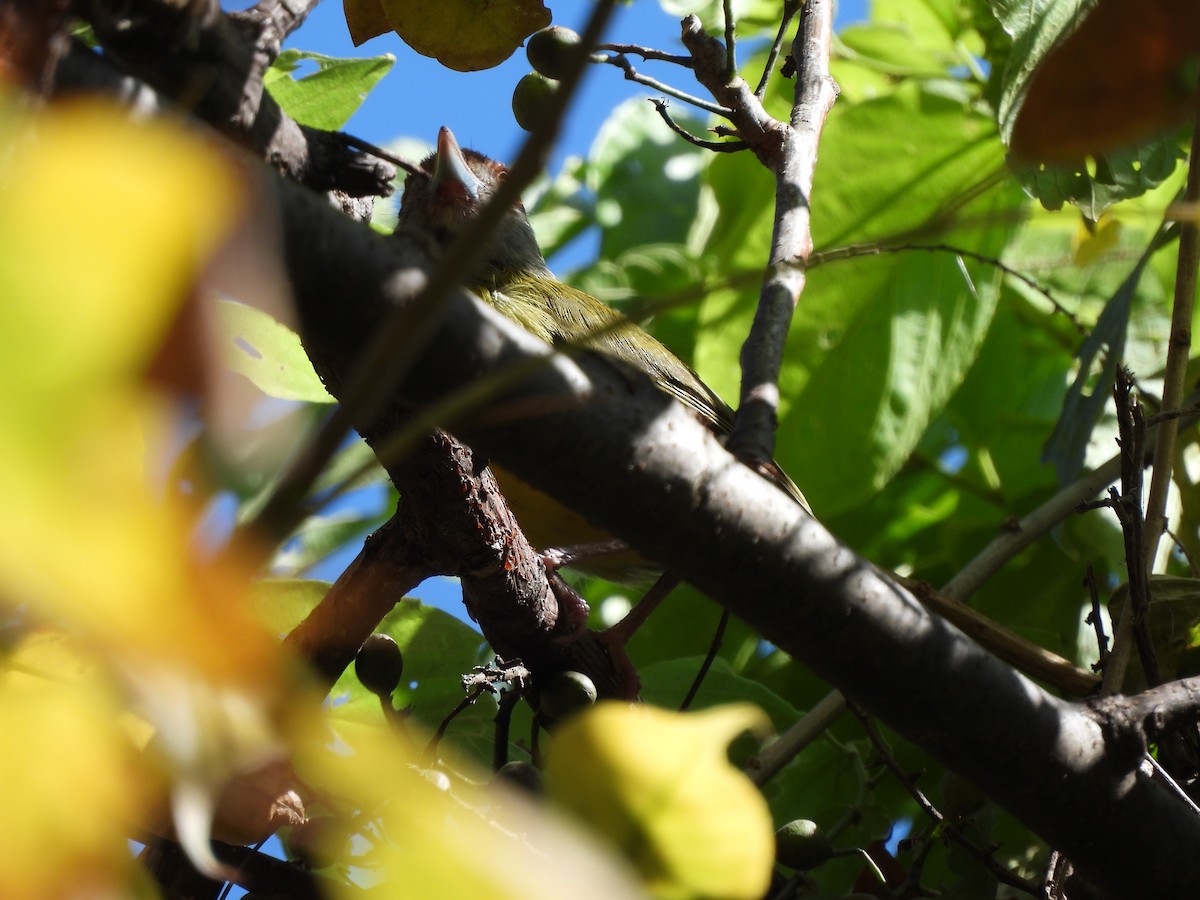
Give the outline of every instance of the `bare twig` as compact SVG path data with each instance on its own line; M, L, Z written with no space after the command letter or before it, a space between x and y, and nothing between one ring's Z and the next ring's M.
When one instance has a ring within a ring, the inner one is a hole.
M727 117L731 114L727 108L687 93L679 89L653 78L639 73L624 54L618 54L607 58L603 61L618 68L623 71L625 79L639 84L716 115Z
M1098 650L1097 661L1092 667L1094 671L1102 671L1107 662L1109 642L1105 633L1099 592L1092 566L1089 562L1086 572L1086 576L1083 583L1088 588L1091 602L1091 611L1084 622L1093 626L1095 632Z
M1163 386L1162 409L1173 409L1182 405L1191 344L1191 333L1200 258L1200 227L1193 216L1181 222L1171 324ZM1153 571L1160 538L1167 524L1165 514L1168 490L1170 485L1178 425L1173 419L1163 424L1156 449L1146 510L1145 553L1148 570ZM1184 202L1194 204L1200 201L1200 120L1196 121L1192 135Z
M850 245L832 250L812 253L808 266L809 270L823 264L854 258L889 253L916 251L935 253L941 252L948 253L988 265L1019 281L1045 298L1057 313L1065 317L1081 335L1087 336L1088 331L1075 314L1065 308L1054 295L1051 290L1036 279L994 257L955 245L942 243L932 244L879 242L875 243Z
M416 174L422 171L418 165L395 155L373 144L355 136L342 132L336 132L336 137L344 144L391 163L409 174Z
M644 60L651 61L660 61L667 62L690 69L693 65L691 58L687 56L667 53L656 49L634 44L610 43L601 43L595 48L599 51L605 51L615 53L619 55L631 54L639 56Z
M727 80L732 80L737 74L736 54L736 23L732 7L732 0L723 0L723 11L726 57L726 66L725 75Z
M778 171L787 126L770 115L742 78L726 78L726 50L723 42L708 35L697 17L692 14L683 20L681 37L692 58L696 79L724 109L722 115L730 120L740 135L769 169Z
M715 152L737 152L747 149L747 145L741 141L707 141L693 135L673 120L667 110L668 103L663 99L657 98L649 98L658 113L668 127L690 144Z
M829 50L832 31L832 3L827 0L808 0L792 50L798 64L795 104L776 166L776 213L769 262L752 328L740 352L742 379L737 424L728 446L740 457L752 460L770 459L773 454L779 402L778 381L787 334L796 304L804 288L806 264L812 252L810 201L820 136L824 122L837 96L837 87L829 73Z
M1113 390L1116 405L1121 451L1121 493L1112 492L1114 509L1121 524L1125 543L1129 601L1128 607L1122 614L1122 619L1129 618L1145 675L1152 688L1160 682L1156 655L1150 630L1149 608L1151 601L1151 592L1142 507L1143 465L1146 430L1143 407L1131 396L1132 375L1122 365L1117 372ZM1108 688L1121 681L1110 681L1106 671L1105 683ZM1162 431L1160 426L1160 445L1162 440ZM1118 679L1124 673L1116 673Z
M769 52L759 83L753 93L761 100L764 96L773 69L777 60L788 29L792 20L801 7L801 0L785 0L784 6L779 28Z
M711 640L708 651L685 697L680 705L680 710L685 711L689 709L697 694L720 649L723 644L723 640L731 615L728 609L722 608L721 618Z

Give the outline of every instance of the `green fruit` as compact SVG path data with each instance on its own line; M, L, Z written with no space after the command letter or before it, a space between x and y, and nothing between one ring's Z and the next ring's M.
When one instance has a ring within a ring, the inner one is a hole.
M968 816L980 811L987 802L987 795L971 782L953 772L946 771L941 780L941 789L943 800L942 812L947 816L957 818Z
M510 761L497 770L494 778L494 782L506 784L522 792L534 795L540 795L543 790L543 777L541 771L531 763L524 761Z
M389 697L398 685L403 671L403 659L402 654L396 643L390 636L377 633L369 636L357 653L355 660L355 672L361 683L373 693L385 698Z
M780 863L793 869L806 870L817 867L829 859L833 853L832 844L818 824L810 820L798 819L784 825L776 833L776 858Z
M514 116L519 126L526 131L534 131L543 120L558 89L558 83L532 71L521 79L514 90L512 104Z
M594 704L597 698L597 692L594 684L588 676L574 671L559 672L550 677L542 688L539 701L539 706L542 712L551 719L558 720L572 713L586 708Z
M580 52L578 48L581 42L580 36L571 29L560 26L554 26L535 33L529 40L526 46L526 54L531 67L537 72L550 79L560 80L565 75L574 55Z

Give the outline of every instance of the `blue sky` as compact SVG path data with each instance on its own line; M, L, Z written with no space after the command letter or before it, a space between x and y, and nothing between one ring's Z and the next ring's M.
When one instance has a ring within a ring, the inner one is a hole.
M483 72L463 73L449 71L436 61L418 55L391 32L354 48L346 28L340 2L325 0L288 42L289 46L340 57L362 57L390 53L398 58L394 67L348 124L345 130L373 143L386 143L399 136L415 137L432 143L440 126L448 125L464 146L470 146L502 161L514 157L524 136L511 115L511 93L517 81L530 70L523 48L498 67ZM551 166L557 168L566 154L585 155L601 124L615 105L629 98L653 96L653 92L624 79L620 70L610 66L595 66L586 75L582 91L569 116ZM679 36L679 17L665 13L655 0L637 0L618 6L607 38L612 42L637 43L672 52L682 52ZM593 5L582 0L561 0L549 3L555 24L580 29ZM867 0L852 0L838 4L838 27L865 18ZM677 68L652 63L638 64L639 69L685 88L689 85Z

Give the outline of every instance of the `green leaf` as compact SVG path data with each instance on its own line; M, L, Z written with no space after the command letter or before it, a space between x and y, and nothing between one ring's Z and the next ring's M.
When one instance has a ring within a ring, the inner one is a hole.
M217 316L226 350L226 362L233 371L241 373L268 395L282 399L322 403L335 403L316 374L295 332L263 311L234 301L220 300L217 304Z
M530 222L537 234L539 246L548 260L587 228L595 224L595 200L584 190L587 163L574 156L564 162L563 169L551 180L543 177L526 193L524 199Z
M1074 480L1083 468L1085 454L1092 435L1093 426L1109 402L1118 366L1125 358L1124 350L1131 312L1141 277L1150 258L1169 238L1165 227L1159 231L1133 269L1106 305L1087 339L1076 355L1078 373L1064 399L1062 413L1042 455L1042 461L1054 463L1061 484L1067 484ZM1097 357L1103 352L1099 374L1093 372Z
M1168 134L1149 140L1134 148L1112 152L1099 157L1089 166L1081 160L1077 165L1049 164L1022 166L1014 169L1014 175L1029 195L1039 200L1046 209L1057 210L1067 203L1074 205L1092 222L1097 221L1105 210L1117 202L1137 197L1160 184L1174 172L1183 154L1178 141Z
M284 49L264 77L264 85L286 113L301 124L320 129L334 131L343 127L374 87L390 70L396 61L392 53L370 58L341 59L307 51ZM305 61L316 64L318 70L296 81L294 74Z
M727 659L718 657L710 668L696 697L694 710L736 702L749 702L766 712L775 731L783 731L800 717L799 711L759 682L736 674ZM643 667L640 671L643 686L642 697L648 702L667 707L678 706L692 685L704 657L696 656L675 658Z
M777 455L823 517L854 506L884 485L912 453L923 432L966 375L985 334L996 302L997 273L990 266L951 254L908 252L811 268L792 326L781 382L783 396ZM988 256L998 256L1015 230L1014 215L1025 205L1019 191L1007 186L983 191L980 184L1003 165L993 126L974 109L906 82L891 95L855 105L835 106L827 124L813 195L813 230L820 249L905 236L923 245L944 242ZM712 278L735 276L764 265L773 225L773 180L750 159L717 159L707 175L719 209L703 255L719 268ZM712 292L701 307L695 359L700 374L724 396L737 396L735 360L758 298L756 289ZM976 194L962 209L954 205Z
M298 575L317 563L355 538L360 538L383 523L385 516L379 513L364 516L353 512L329 515L314 515L307 518L301 526L272 560L272 570L279 573Z
M634 99L619 106L603 125L589 154L588 185L596 195L597 217L602 226L601 255L612 259L627 250L649 243L684 243L697 215L701 174L712 154L680 140L661 120L649 102ZM690 117L679 117L680 124L698 131L702 128Z
M776 0L733 0L732 9L739 36L744 36L753 31L767 29L771 26L778 27L781 14L781 4ZM660 0L660 5L667 14L679 18L694 14L698 16L708 33L723 35L725 26L723 7L724 0Z

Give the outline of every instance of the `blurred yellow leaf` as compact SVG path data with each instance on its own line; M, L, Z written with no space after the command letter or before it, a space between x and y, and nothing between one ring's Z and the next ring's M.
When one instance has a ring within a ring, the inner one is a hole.
M78 674L79 656L64 649L58 639L37 637L28 655L19 647L7 661L16 669L0 676L0 768L4 775L4 800L0 818L0 846L5 847L5 863L0 869L0 896L36 900L40 898L101 895L98 886L128 883L133 863L122 829L138 819L146 803L148 781L139 769L121 727L113 695L98 684L60 672L62 682L28 673L43 669L55 672L59 658Z
M550 24L552 15L540 0L382 0L382 7L397 34L417 52L437 59L445 66L460 71L474 71L493 67L507 59L522 43L525 38Z
M773 826L765 801L747 778L727 761L727 744L742 731L766 728L767 717L753 705L737 704L685 715L645 706L604 703L564 723L554 737L544 772L548 794L607 838L640 870L652 893L662 898L760 898L768 887L774 854Z
M0 179L0 295L0 376L10 388L0 394L0 495L0 593L13 602L28 602L37 617L62 620L116 645L177 662L190 651L192 663L228 672L263 652L249 616L238 610L237 594L247 572L235 562L198 561L189 549L190 511L166 503L150 485L145 468L146 448L169 444L170 411L141 376L198 275L238 213L240 191L234 171L211 148L174 126L138 125L104 106L80 103L47 112L26 128L15 128Z
M1106 212L1090 227L1082 217L1071 240L1075 265L1082 267L1089 265L1117 246L1120 236L1120 224L1110 213Z
M125 113L93 101L48 108L33 119L11 115L3 120L5 153L0 166L0 374L0 421L0 599L32 623L53 624L72 636L59 641L39 636L7 661L4 734L10 735L2 770L10 787L0 827L20 831L20 839L1 837L32 866L23 890L0 891L5 896L39 896L73 873L101 872L88 892L103 893L103 878L126 868L130 856L116 822L142 821L134 798L163 766L132 765L130 736L116 725L132 709L158 730L149 746L182 786L214 797L231 776L263 761L277 748L275 719L286 682L278 641L257 624L242 602L256 563L231 552L213 559L199 556L191 539L195 513L151 483L146 456L176 442L170 399L147 379L147 371L181 309L242 212L243 190L234 168L198 136L166 123L134 124ZM36 827L21 820L36 805L42 809ZM70 680L70 676L95 666L98 677ZM196 842L207 848L205 823Z
M437 768L412 749L426 738L403 741L384 728L340 728L334 741L322 730L301 743L295 766L304 783L342 814L342 827L325 828L318 857L340 856L339 863L357 872L360 882L379 886L379 896L395 897L399 885L405 897L485 897L496 900L619 900L644 896L633 877L560 818L500 786L487 784L483 776L461 761L439 759ZM361 888L346 884L344 897L361 898ZM346 846L358 848L347 857Z

